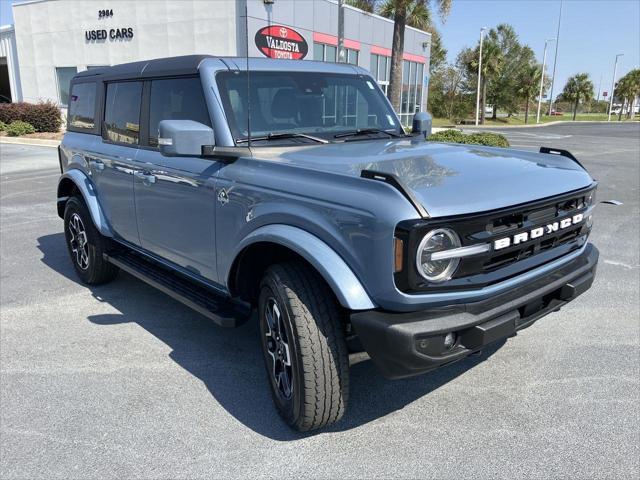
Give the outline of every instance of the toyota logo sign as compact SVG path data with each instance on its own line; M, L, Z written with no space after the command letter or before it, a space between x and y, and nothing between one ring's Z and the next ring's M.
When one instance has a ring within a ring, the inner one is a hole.
M285 26L269 26L261 29L256 32L255 39L255 43L259 51L267 57L277 59L303 59L308 52L308 46L303 36L293 29Z

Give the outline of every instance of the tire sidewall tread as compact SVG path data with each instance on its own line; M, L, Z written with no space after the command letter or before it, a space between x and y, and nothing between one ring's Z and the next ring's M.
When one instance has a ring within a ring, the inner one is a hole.
M298 430L305 431L322 427L340 419L344 413L348 400L349 379L348 370L348 354L341 321L344 314L324 280L313 270L301 262L290 262L270 266L261 284L259 311L261 325L265 298L269 291L273 292L280 308L284 308L287 329L293 331L292 340L294 355L294 398L291 405L283 406L274 390L274 399L280 413L287 422ZM272 391L275 384L269 375Z

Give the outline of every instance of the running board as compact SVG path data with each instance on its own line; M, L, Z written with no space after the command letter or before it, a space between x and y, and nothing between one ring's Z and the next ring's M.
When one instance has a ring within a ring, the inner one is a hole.
M237 301L224 297L215 291L203 285L199 285L186 279L182 276L146 258L142 255L131 251L121 251L103 255L105 260L137 278L143 281L212 320L221 327L237 327L247 320L251 312L251 308L249 304Z

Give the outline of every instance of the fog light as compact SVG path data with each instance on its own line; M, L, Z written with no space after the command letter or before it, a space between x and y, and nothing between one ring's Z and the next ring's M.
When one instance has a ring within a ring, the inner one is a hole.
M452 348L455 344L456 340L456 335L454 332L450 332L445 336L444 341L444 347L448 350Z

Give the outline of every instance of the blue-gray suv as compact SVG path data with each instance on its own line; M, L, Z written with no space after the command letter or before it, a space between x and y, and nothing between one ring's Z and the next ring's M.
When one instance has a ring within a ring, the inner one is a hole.
M297 430L316 429L341 419L348 402L350 352L365 350L386 377L399 378L423 373L466 357L493 342L507 338L580 295L592 285L599 251L587 241L592 225L596 183L570 152L543 147L540 152L428 142L429 115L415 114L413 135L406 135L397 116L370 73L356 66L306 61L286 61L188 56L133 63L81 72L72 79L67 131L59 150L61 173L56 200L71 259L81 280L92 285L111 281L120 269L142 279L221 325L231 327L248 320L257 309L262 351L277 411Z

